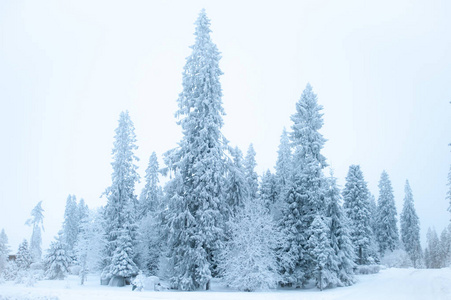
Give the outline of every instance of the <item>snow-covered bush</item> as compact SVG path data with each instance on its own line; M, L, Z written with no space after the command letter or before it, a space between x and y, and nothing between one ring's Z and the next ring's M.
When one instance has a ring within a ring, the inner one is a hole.
M278 282L282 279L277 270L278 268L275 248L279 246L281 240L281 236L276 229L275 224L271 216L260 199L248 199L245 203L244 207L229 223L231 234L231 238L221 254L220 268L223 272L224 279L229 286L244 291L254 291L258 289L266 289L275 288Z
M69 269L69 274L72 275L79 275L81 270L82 270L82 267L78 265L74 265L76 266L70 266Z
M381 264L384 265L389 268L406 268L413 267L413 264L408 254L405 250L399 249L392 251L387 251L381 260Z
M133 290L136 291L142 291L142 290L144 287L146 276L142 274L141 270L138 275L134 278L133 278L132 282L131 282L133 286Z
M380 266L378 265L357 265L355 273L357 274L364 275L371 274L375 274L379 272L380 270Z
M4 279L8 281L12 281L15 280L16 276L17 276L18 270L17 264L13 261L8 261L6 265L5 269L3 273Z

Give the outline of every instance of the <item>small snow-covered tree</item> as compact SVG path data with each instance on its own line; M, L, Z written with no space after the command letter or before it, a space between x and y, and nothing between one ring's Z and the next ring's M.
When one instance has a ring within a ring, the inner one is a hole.
M79 231L79 222L80 224L79 216L80 218L79 211L80 213L77 203L75 195L68 195L66 202L65 213L64 211L63 234L64 242L68 248L67 250L70 252L72 251L78 235Z
M138 274L138 269L136 265L132 259L134 257L134 253L132 241L130 233L130 229L125 225L119 233L117 241L117 246L113 253L112 261L110 269L110 276L108 277L118 276L126 278Z
M225 203L224 199L225 181L225 153L226 141L221 132L224 112L221 99L222 95L219 77L222 73L219 67L220 54L210 37L210 22L204 10L202 10L196 22L195 39L191 54L187 59L183 75L183 90L179 96L178 102L179 108L177 115L180 119L179 123L182 127L183 135L178 148L168 153L165 159L170 169L174 170L175 176L173 180L177 183L169 203L169 208L167 216L169 256L174 267L171 282L172 287L183 290L209 289L212 276L216 262L216 253L221 249L224 238Z
M134 251L128 251L122 252L124 245L121 245L120 239L134 244L136 239L136 216L138 209L137 197L134 192L135 184L139 179L135 162L139 160L133 152L137 149L136 142L136 136L134 132L134 126L127 111L120 114L119 123L116 132L113 150L113 162L112 185L106 189L105 193L108 200L104 211L105 219L107 243L105 251L105 267L102 273L102 279L104 283L113 275L128 273L119 271L118 266L113 265L119 262L118 255L134 255ZM122 257L121 261L131 262L136 258L133 256L128 258ZM130 270L136 269L135 264L131 264ZM129 234L128 238L123 235Z
M257 164L255 159L256 153L254 149L253 144L250 144L244 161L245 177L246 178L249 189L249 197L255 199L257 198L258 190L258 176L256 172L255 173L255 168Z
M31 253L30 253L28 245L28 242L25 238L22 243L19 246L16 258L16 263L19 269L21 270L25 270L29 269L30 266L32 262L33 262Z
M356 262L361 265L371 263L373 258L372 240L374 238L371 226L370 206L368 196L369 198L369 192L361 170L359 165L351 165L347 174L345 187L342 193L343 195L344 202L343 206L350 221L351 233L351 237L356 253Z
M318 214L312 223L311 228L311 234L308 241L309 252L313 259L313 276L315 279L316 285L321 291L326 288L333 287L339 285L340 281L338 277L339 268L338 263L338 258L335 254L331 246L330 235L329 229L325 223L322 216Z
M403 208L401 215L400 221L401 225L401 239L403 243L405 251L407 252L415 268L420 267L422 258L422 253L420 241L420 230L419 219L416 213L414 206L413 194L408 181L406 179L405 188L405 194Z
M237 213L229 222L231 233L231 237L223 251L221 257L220 267L223 271L223 277L225 281L230 287L245 291L254 291L258 289L268 289L276 287L281 278L278 273L277 258L275 250L280 243L282 237L278 231L276 225L268 211L262 202L257 199L250 198L244 202L244 208Z
M71 259L68 255L66 249L67 248L62 239L61 232L58 237L56 237L55 241L52 241L49 248L46 256L45 257L45 266L46 270L45 273L47 278L51 280L55 280L56 279L61 280L65 278L68 273L68 269Z
M6 234L4 229L2 229L2 231L0 233L0 278L4 272L5 269L7 264L9 252L10 250L8 244L8 238Z
M379 252L383 255L387 251L393 251L399 246L399 237L397 225L397 220L396 216L397 214L391 182L387 173L383 170L379 183L379 195L377 207L376 228L376 236L379 247Z
M26 224L33 227L32 234L30 242L30 252L32 256L34 262L40 262L42 254L41 243L42 245L41 229L44 230L43 223L44 214L43 216L44 209L43 211L42 206L42 200L31 210L31 218L27 220Z
M326 214L329 227L330 239L331 246L334 251L334 256L337 261L338 269L338 280L337 285L342 286L347 286L352 285L355 281L354 277L355 259L355 251L351 239L351 230L349 221L340 205L341 199L340 191L336 182L337 179L332 174L327 180L327 190L325 196L327 205L326 210Z

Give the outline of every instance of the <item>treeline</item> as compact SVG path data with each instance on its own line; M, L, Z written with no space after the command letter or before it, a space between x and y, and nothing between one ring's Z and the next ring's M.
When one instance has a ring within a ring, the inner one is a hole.
M350 166L342 192L333 174L323 174L328 165L321 151L326 141L320 132L323 125L322 108L311 85L307 84L291 117L292 127L282 133L274 173L267 171L260 177L256 172L255 152L251 143L245 155L236 147L232 147L220 131L223 125L222 91L219 78L222 73L219 67L220 53L210 37L210 22L203 10L196 21L195 41L183 71L183 90L179 95L177 117L183 136L177 147L166 152L163 157L165 166L160 168L155 152L150 157L145 176L145 186L138 198L134 189L139 179L134 128L128 112L121 112L113 146L112 183L105 191L107 206L90 211L82 201L77 203L75 196L68 196L63 227L44 258L26 254L27 244L22 243L15 263L2 263L0 267L5 277L17 277L17 270L31 268L33 262L44 271L39 276L53 279L64 278L65 274L76 269L83 283L88 272L101 271L101 284L123 284L125 280L140 274L156 275L169 281L172 288L182 290L208 290L213 277L222 278L230 287L246 291L274 288L278 286L302 287L312 280L319 289L352 285L355 281L354 275L361 266L383 263L385 257L393 257L393 253L402 253L403 264L416 267L427 265L433 251L427 248L424 256L420 244L420 229L410 185L406 180L404 204L400 219L400 233L391 182L385 170L380 177L378 199L371 195L359 164ZM159 182L161 175L171 177L163 189ZM42 217L31 221L37 231L42 225ZM6 247L6 242L0 242L0 251ZM7 237L2 233L2 241Z

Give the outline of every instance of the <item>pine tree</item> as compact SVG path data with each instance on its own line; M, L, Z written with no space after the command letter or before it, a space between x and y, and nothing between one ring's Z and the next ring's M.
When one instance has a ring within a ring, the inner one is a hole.
M276 175L278 179L280 185L282 189L279 193L283 193L282 192L290 176L292 167L292 156L290 143L288 134L285 127L281 136L280 143L278 151L278 156L276 164Z
M371 263L373 258L372 247L373 231L372 233L371 225L370 206L368 197L369 193L366 182L364 180L363 174L358 165L351 165L348 172L346 179L345 189L343 190L344 208L351 225L351 237L356 253L356 262L361 265Z
M403 243L405 251L407 252L409 256L412 261L415 268L419 267L421 265L422 255L420 240L420 230L419 219L416 213L414 206L413 194L408 181L406 179L405 190L405 194L403 208L400 221L401 225L401 239Z
M30 266L33 261L32 258L28 245L28 242L25 238L22 243L19 246L16 258L16 263L19 269L23 270L27 270Z
M233 160L228 162L227 171L225 193L225 200L230 211L227 215L226 220L228 220L237 213L238 210L242 209L244 205L244 201L249 197L249 189L245 175L245 170L243 164L243 158L241 150L237 147L233 149L229 149Z
M127 111L120 114L119 125L116 131L113 153L113 165L112 184L105 192L108 200L105 210L107 244L106 251L106 265L101 276L105 281L113 275L123 274L117 271L117 266L113 265L119 260L116 259L118 249L122 249L121 241L130 241L135 244L136 234L136 227L137 199L134 193L135 184L139 179L135 163L138 159L133 153L137 149L136 142L136 137L134 131L134 126ZM132 262L134 257L129 257L120 261ZM137 267L133 264L126 269L133 270ZM132 251L124 252L125 255L134 254ZM127 233L123 232L127 230L128 237L123 236Z
M322 291L323 289L336 286L340 284L338 276L339 267L337 258L334 254L334 250L332 249L329 237L330 235L330 231L324 222L323 217L318 214L312 223L311 228L311 234L308 241L309 252L310 252L313 259L313 277L315 278L316 286Z
M32 209L31 214L32 218L28 219L26 223L27 225L32 226L33 230L30 242L30 251L32 258L34 262L40 262L42 254L41 243L42 245L41 229L44 230L43 223L44 214L43 216L44 209L43 211L42 206L42 200Z
M399 239L397 224L397 219L396 217L397 213L394 200L392 185L387 173L383 170L379 184L379 196L377 208L376 231L376 236L379 247L379 252L383 255L388 250L393 251L398 247Z
M300 286L305 283L312 275L314 262L311 253L308 253L308 240L311 234L310 228L314 218L319 214L324 214L324 193L322 169L327 165L324 157L320 152L323 147L325 140L319 132L323 124L322 113L322 106L317 104L317 97L308 83L300 99L296 104L296 112L291 118L294 124L292 126L291 140L294 147L293 168L284 193L283 217L280 222L281 231L287 236L287 242L279 251L279 258L281 262L281 272L284 278L284 284Z
M68 273L68 269L71 259L68 255L66 251L67 247L64 242L60 231L60 233L56 240L51 242L50 247L47 254L45 258L46 277L51 280L57 279L61 280L65 278Z
M257 198L258 190L258 176L256 172L255 173L255 168L257 164L255 158L256 153L253 147L253 144L250 144L244 161L245 177L246 178L249 189L249 195L252 199L256 199Z
M276 214L275 210L279 209L278 204L279 191L279 187L276 176L268 170L261 178L261 183L259 195L260 197L260 201L262 201L267 209L270 211L273 216Z
M2 231L0 233L0 280L2 275L3 274L6 267L10 250L8 244L8 238L4 230L3 228Z
M449 226L444 228L441 233L440 238L439 249L440 267L446 267L450 266L451 252L451 233L449 230L451 223Z
M162 192L159 186L159 166L157 157L155 152L153 152L149 159L149 163L146 172L145 178L146 182L145 186L142 191L140 198L140 205L139 218L143 218L150 212L154 213L160 210L161 202L161 198Z
M80 218L79 211L79 207L78 207L75 195L69 195L67 198L64 216L63 231L63 235L64 241L68 248L69 252L73 250L74 245L77 239L77 236L79 232L79 222L80 224L79 216Z
M439 268L441 267L440 248L440 241L434 228L429 228L427 234L427 245L425 251L425 263L427 268L431 268L434 269Z
M132 238L130 234L131 228L127 228L128 223L125 223L123 227L119 232L117 239L117 245L113 253L111 264L109 277L117 276L127 278L138 274L138 269L135 263L132 258L134 257L133 243Z
M192 53L187 59L183 75L183 90L178 99L179 109L176 116L182 117L179 122L183 130L183 136L178 149L169 152L165 160L170 162L169 166L175 173L176 191L170 200L168 218L169 233L168 240L169 252L174 268L174 273L171 279L172 287L183 290L209 289L212 272L216 264L215 259L215 254L221 247L224 234L224 187L225 163L224 154L226 142L222 135L220 130L223 124L222 92L219 77L222 73L218 65L220 55L215 44L210 40L210 22L204 10L202 10L196 22L195 42L192 48Z
M245 291L254 291L257 289L268 289L276 287L281 278L278 273L277 258L275 250L281 242L282 237L278 231L276 225L268 211L265 207L263 202L258 199L249 198L245 201L244 208L237 213L229 223L231 231L231 237L226 246L222 252L220 266L223 271L223 277L225 281L230 287Z
M369 192L369 208L371 223L371 227L374 235L377 230L377 207L375 197L372 193Z
M327 181L328 187L325 195L327 204L326 215L328 219L330 234L330 241L334 256L337 261L338 269L338 281L337 285L342 286L347 286L352 285L355 281L354 277L355 259L355 251L351 239L351 229L349 226L349 221L340 205L341 197L339 189L336 182L337 179L331 174Z

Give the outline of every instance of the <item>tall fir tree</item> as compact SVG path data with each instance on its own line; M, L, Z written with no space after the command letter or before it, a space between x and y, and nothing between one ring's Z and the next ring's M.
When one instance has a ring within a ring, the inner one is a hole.
M355 281L354 274L355 262L355 251L351 239L351 232L350 223L344 212L343 208L340 204L341 200L341 196L340 191L336 183L337 179L332 175L327 179L326 204L327 202L326 214L328 221L330 232L330 241L334 256L333 257L337 260L338 270L338 280L337 285L342 286L347 286L352 285Z
M159 185L159 166L157 156L155 152L150 155L148 166L146 170L145 180L146 182L144 187L141 193L140 200L140 207L138 215L140 219L146 216L150 212L154 213L160 209L162 198L162 193L161 189Z
M106 189L105 193L108 201L105 210L107 245L105 250L106 264L102 274L105 284L109 278L116 276L122 276L123 272L119 272L115 263L118 263L117 257L117 253L124 246L120 243L124 241L135 243L136 235L136 226L137 198L135 194L135 184L139 179L135 162L139 160L133 152L137 149L136 142L136 136L134 132L134 126L127 111L120 114L119 125L116 131L113 152L113 162L112 185ZM136 266L133 260L136 257L132 256L120 261L126 261L131 264L126 268L129 270L135 270ZM134 252L126 251L123 255L134 255Z
M255 168L257 164L255 159L256 153L254 149L253 144L250 144L244 161L245 177L247 181L249 191L249 195L252 199L256 199L258 194L258 176L256 172L255 173Z
M310 228L315 216L324 214L324 193L322 169L327 166L325 157L320 153L326 141L319 131L323 125L322 112L322 106L317 103L317 97L308 83L300 99L296 104L296 113L290 118L293 122L291 137L292 144L295 148L293 156L292 171L284 195L283 216L280 222L281 231L286 235L287 239L284 246L279 251L279 258L281 262L281 272L284 278L284 284L299 286L304 284L313 274L314 260L308 248L308 241L312 232Z
M43 213L44 211L42 207L42 200L31 210L31 218L26 221L26 224L32 227L33 230L30 242L30 251L32 258L34 262L40 262L42 255L41 243L42 244L41 230L44 230L43 221L44 217Z
M372 244L374 237L371 226L371 220L369 198L369 192L361 170L359 165L351 165L347 174L345 187L343 191L343 196L344 202L343 206L350 221L351 229L351 237L356 253L356 262L361 265L374 262L374 256Z
M395 205L393 191L390 179L386 171L383 171L379 183L379 195L377 208L376 229L376 237L379 247L379 251L382 257L386 251L392 251L399 247L399 237L397 225L397 219L396 217L397 213Z
M174 266L171 282L172 287L183 290L209 289L212 276L216 264L217 251L221 248L224 235L224 196L225 150L226 142L220 130L223 124L222 92L219 77L222 73L219 67L220 53L210 37L210 22L204 9L196 20L195 39L191 54L187 59L183 74L183 89L178 100L179 109L176 115L181 118L179 123L182 127L183 137L179 144L179 148L167 154L166 161L170 162L170 168L176 171L173 181L177 183L171 198L168 216L169 235L168 237L169 255Z
M369 207L371 223L371 227L373 232L373 234L375 234L377 230L377 207L375 197L370 191L369 194Z
M408 181L406 179L405 188L405 194L403 208L401 215L400 221L401 225L401 239L403 243L405 251L407 252L415 268L421 266L422 254L421 246L420 241L420 228L419 219L416 213L414 206L413 194Z

